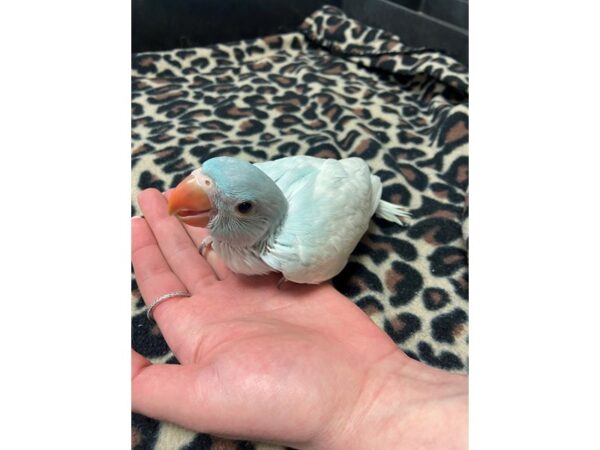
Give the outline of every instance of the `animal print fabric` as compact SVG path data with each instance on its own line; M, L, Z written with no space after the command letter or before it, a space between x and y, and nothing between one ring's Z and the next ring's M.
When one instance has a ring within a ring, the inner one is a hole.
M217 155L231 155L253 162L304 154L327 158L362 157L383 181L383 199L409 207L413 217L406 228L375 218L343 272L332 281L335 287L364 310L408 355L433 366L456 372L467 372L468 318L467 196L468 178L468 75L465 67L439 51L406 47L398 36L361 24L334 7L324 7L307 18L297 32L230 44L133 55L132 84L132 214L140 213L135 200L138 191L152 186L162 191L174 186L202 162ZM132 421L132 446L138 449L266 449L271 447L257 443L228 441L196 433L134 414ZM177 363L156 326L146 319L144 304L132 277L132 346L152 361Z

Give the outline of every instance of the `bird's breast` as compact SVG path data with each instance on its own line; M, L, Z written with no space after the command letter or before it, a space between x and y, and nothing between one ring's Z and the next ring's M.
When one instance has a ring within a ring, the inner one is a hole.
M250 275L264 275L274 270L264 262L256 249L250 248L241 248L232 246L225 242L215 240L212 244L213 249L219 256L231 271L239 274Z

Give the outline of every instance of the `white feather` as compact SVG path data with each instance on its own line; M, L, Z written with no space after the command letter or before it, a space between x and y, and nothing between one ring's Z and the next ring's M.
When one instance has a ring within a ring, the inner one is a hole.
M276 238L262 255L262 260L269 266L282 273L286 279L299 283L318 283L331 278L342 270L360 239L368 229L370 218L375 214L387 220L402 224L399 217L409 217L408 212L402 207L381 200L382 185L379 178L371 174L366 162L358 157L340 160L315 158L307 156L296 156L268 162L254 164L275 181L289 202L288 214Z

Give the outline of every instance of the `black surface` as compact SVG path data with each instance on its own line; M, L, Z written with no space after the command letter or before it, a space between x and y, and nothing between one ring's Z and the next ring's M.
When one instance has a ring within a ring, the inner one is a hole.
M340 6L342 0L173 0L132 0L132 52L153 51L206 46L207 45L261 37L295 31L305 18L325 4Z
M343 2L343 10L350 16L368 25L384 29L399 36L403 42L410 46L423 47L442 50L464 64L468 65L468 30L461 27L387 0L347 0ZM435 10L437 15L443 16L444 12L440 9L438 11L432 3L427 8ZM455 0L446 0L450 3L460 4L465 3ZM400 0L409 4L411 0ZM467 8L464 13L468 13Z
M468 0L389 0L390 2L424 14L464 29L468 29Z
M340 7L351 17L368 25L384 29L398 35L408 45L443 50L464 64L468 64L468 4L466 0L132 0L132 49L133 53L195 47L260 37L294 31L309 14L326 4Z

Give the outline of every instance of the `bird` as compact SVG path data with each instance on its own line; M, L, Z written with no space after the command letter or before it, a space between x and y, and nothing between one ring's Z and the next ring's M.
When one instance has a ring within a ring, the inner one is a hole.
M341 272L346 265L351 254L366 231L373 215L404 226L402 219L412 217L405 207L382 200L382 183L379 177L371 173L368 164L362 158L326 159L303 155L297 155L264 162L251 163L235 157L221 156L208 159L179 183L168 197L167 212L189 226L207 228L209 233L200 246L200 252L211 247L232 272L245 275L262 275L278 271L282 276L281 280L304 284L319 284L332 278Z

